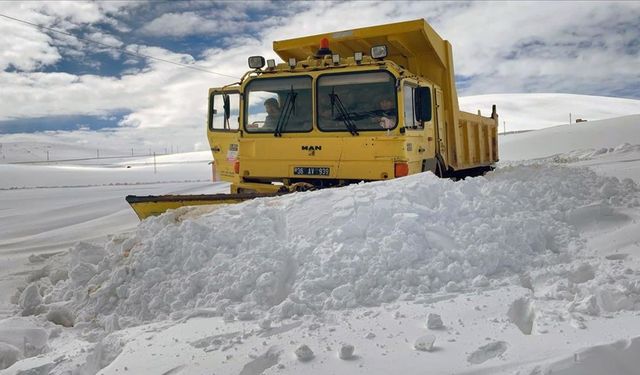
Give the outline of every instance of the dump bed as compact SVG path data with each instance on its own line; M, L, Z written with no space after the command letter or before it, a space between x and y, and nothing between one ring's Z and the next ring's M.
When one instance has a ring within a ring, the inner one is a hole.
M444 107L443 114L446 131L446 147L442 157L446 165L454 170L464 169L493 164L498 160L497 147L497 115L492 118L483 117L473 114L460 112L456 88L451 45L448 41L441 38L424 19L416 20L315 35L273 42L273 50L285 61L292 57L299 61L315 53L320 39L327 38L332 52L345 56L352 56L356 52L368 53L372 46L385 44L388 49L388 55L385 59L390 60L442 88L442 103L436 104Z

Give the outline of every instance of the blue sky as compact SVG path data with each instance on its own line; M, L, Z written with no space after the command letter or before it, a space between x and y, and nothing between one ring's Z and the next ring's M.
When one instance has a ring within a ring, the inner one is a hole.
M61 35L0 17L0 68L0 133L109 128L146 129L168 128L172 131L196 131L203 126L207 88L230 83L230 78L124 54L120 49L187 64L194 64L204 69L239 77L246 69L246 57L253 54L276 57L270 50L272 40L425 17L443 38L452 41L460 96L498 93L555 92L622 97L640 99L640 5L636 2L408 2L210 2L206 1L162 2L129 1L65 2L36 2L0 2L0 13L70 34ZM120 48L109 48L81 40L86 39Z

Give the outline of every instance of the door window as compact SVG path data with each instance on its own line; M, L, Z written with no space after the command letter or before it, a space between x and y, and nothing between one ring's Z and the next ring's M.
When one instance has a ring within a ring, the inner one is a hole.
M214 131L237 131L239 128L239 93L227 93L215 92L211 94L209 104L209 128Z
M404 116L404 126L409 129L419 129L423 127L421 122L416 119L416 102L415 87L405 82L403 86Z

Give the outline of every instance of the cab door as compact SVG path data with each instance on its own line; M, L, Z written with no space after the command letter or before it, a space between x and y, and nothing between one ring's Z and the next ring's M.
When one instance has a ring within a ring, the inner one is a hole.
M221 88L214 88L209 90L208 121L208 138L214 161L214 173L213 179L233 182L237 177L235 170L235 165L238 159L239 151L240 125L240 90L239 86L229 86Z

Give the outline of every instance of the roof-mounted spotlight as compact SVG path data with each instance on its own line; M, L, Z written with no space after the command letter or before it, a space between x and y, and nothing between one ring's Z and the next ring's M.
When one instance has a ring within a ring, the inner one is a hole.
M293 69L296 67L297 63L296 59L292 57L293 58L289 58L289 62L288 60L289 66L292 70Z
M388 54L387 46L385 45L376 45L378 46L373 46L371 49L371 54L372 58L379 59L381 59L385 58Z
M333 54L332 56L332 60L333 64L337 65L340 64L340 58L339 54Z
M268 59L267 62L267 67L270 69L274 69L276 65L275 60L276 59Z
M265 61L264 57L260 56L252 56L248 58L248 64L250 68L255 69L260 69L265 66Z
M362 61L363 57L363 53L361 52L355 52L354 55L354 59L356 63L360 64Z

